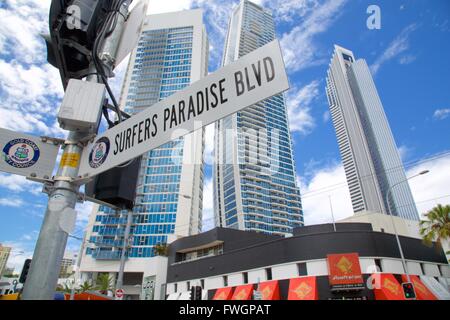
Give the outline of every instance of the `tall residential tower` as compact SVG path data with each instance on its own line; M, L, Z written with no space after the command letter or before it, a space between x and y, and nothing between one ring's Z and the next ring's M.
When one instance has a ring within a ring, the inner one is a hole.
M388 213L388 205L386 201L386 196L389 189L395 185L389 196L390 207L392 214L407 219L418 220L419 216L409 185L406 179L404 168L378 93L366 61L362 59L356 60L352 52L336 45L335 50L328 72L326 91L349 188L354 212L369 211Z
M215 222L217 226L275 234L286 235L292 233L293 228L303 226L303 218L300 193L297 183L286 107L283 95L279 94L224 119L216 122L214 181ZM252 2L242 0L232 13L229 25L223 59L224 66L276 39L274 21L270 12Z
M164 259L157 257L154 249L155 245L167 243L178 237L193 235L201 231L202 214L204 130L202 129L182 138L177 139L149 152L144 155L138 183L136 204L131 232L131 243L127 253L124 278L125 292L136 299L140 293L138 285L142 285L143 278L156 280L155 298L159 297L161 285L166 271ZM208 60L208 41L202 18L202 10L185 11L147 16L137 47L131 55L121 95L121 107L130 114L135 114L195 82L207 74ZM126 219L124 215L116 215L108 208L101 206L91 216L87 240L96 243L83 253L81 269L84 279L93 278L99 273L108 272L114 277L118 271Z

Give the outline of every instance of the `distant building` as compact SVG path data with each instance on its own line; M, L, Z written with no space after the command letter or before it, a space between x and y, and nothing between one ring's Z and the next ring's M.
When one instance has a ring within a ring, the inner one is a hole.
M70 253L66 253L62 261L61 266L60 274L59 278L66 278L71 275L74 271L74 267L76 263L77 255L78 254Z
M328 73L326 90L332 118L335 129L351 197L354 212L368 211L388 213L389 205L393 215L408 219L419 220L418 212L408 183L400 156L377 90L366 61L362 59L356 60L352 51L335 45L335 51L330 63ZM394 186L389 195L389 204L386 201L387 192Z
M4 245L0 244L0 276L2 276L6 270L6 267L10 254L12 248L10 247L2 246Z

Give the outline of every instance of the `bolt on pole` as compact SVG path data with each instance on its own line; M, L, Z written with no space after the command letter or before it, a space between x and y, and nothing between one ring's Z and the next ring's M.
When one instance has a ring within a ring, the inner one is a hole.
M29 273L24 288L22 300L53 300L60 272L62 261L67 243L68 233L59 225L62 219L66 208L74 209L79 198L79 185L74 183L74 179L78 178L79 163L73 168L70 163L60 162L58 170L54 180L54 184L49 194L49 198L44 219L36 245ZM89 133L71 131L66 141L62 158L70 156L80 158L84 147L79 143L89 137ZM103 55L106 47L110 52L109 59L103 61L111 67L115 61L111 57L115 57L120 37L115 36L105 39L111 43L103 46ZM121 8L121 12L125 17L128 13L128 2L127 0ZM116 27L114 33L122 33L123 29L123 22ZM91 82L98 82L97 76L91 75L85 80ZM91 66L92 73L96 73L95 67Z

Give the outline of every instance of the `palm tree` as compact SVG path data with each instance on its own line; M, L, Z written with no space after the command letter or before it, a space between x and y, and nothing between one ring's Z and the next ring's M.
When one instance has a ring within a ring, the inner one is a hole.
M97 277L97 283L96 281L97 286L97 290L98 290L103 294L107 295L109 290L112 290L113 286L113 278L108 275L110 274L104 273L106 274L102 274Z
M428 219L426 220L420 221L420 233L422 236L425 243L430 245L434 240L440 248L442 246L442 242L450 239L450 205L443 206L439 204L424 215Z
M86 281L80 286L79 290L78 288L78 293L82 293L87 291L94 290L95 288L90 282Z
M168 247L166 243L155 244L154 249L155 255L160 256L168 256Z

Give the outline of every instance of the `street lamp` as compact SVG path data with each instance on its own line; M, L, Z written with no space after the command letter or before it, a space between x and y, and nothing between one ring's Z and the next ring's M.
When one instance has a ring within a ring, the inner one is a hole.
M399 238L395 225L395 222L392 214L391 211L389 199L389 195L394 187L408 181L409 180L422 175L429 173L429 170L425 170L417 174L395 184L391 186L388 190L386 194L386 201L388 209L388 212L391 218L392 223L395 235L399 250L403 267L404 270L407 277L407 281L411 283L410 278L407 268L406 263L403 253L403 252Z

